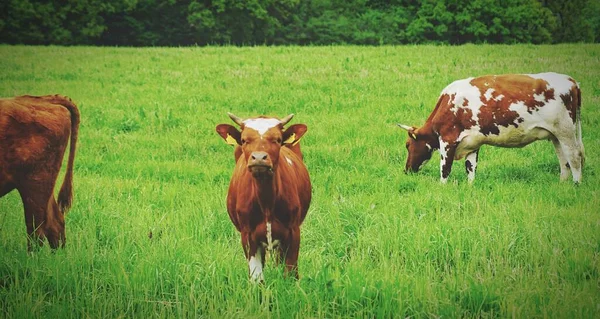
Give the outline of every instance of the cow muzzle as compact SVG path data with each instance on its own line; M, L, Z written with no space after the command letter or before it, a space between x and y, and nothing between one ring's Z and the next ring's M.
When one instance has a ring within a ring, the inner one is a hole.
M410 174L417 173L419 171L419 167L415 167L408 165L406 165L404 171L405 174Z
M248 164L248 168L254 177L267 177L273 175L273 167L268 155L266 152L252 152L249 159Z

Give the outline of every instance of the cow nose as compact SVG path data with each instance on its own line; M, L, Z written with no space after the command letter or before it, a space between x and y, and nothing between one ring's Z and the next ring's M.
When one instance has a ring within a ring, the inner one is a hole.
M268 154L265 152L252 152L251 156L252 160L259 161L264 161L268 158Z

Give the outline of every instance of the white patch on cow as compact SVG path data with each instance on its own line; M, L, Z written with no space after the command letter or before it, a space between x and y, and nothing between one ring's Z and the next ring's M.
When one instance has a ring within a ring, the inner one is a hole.
M526 74L529 76L536 79L540 79L545 80L548 84L548 90L553 89L555 90L555 98L559 98L559 94L569 94L571 87L575 84L571 80L571 78L565 75L552 72L546 72L548 73L530 74Z
M492 99L492 95L495 90L493 88L489 88L485 93L484 95L487 100L491 100ZM487 87L487 82L486 85Z
M249 271L250 277L253 282L257 282L262 281L264 280L263 273L262 264L261 249L263 248L258 248L256 254L256 256L251 256L251 257L248 263L249 267Z
M447 159L447 153L446 146L448 146L448 143L444 142L440 137L439 143L440 141L440 146L439 151L441 156L440 167L440 179L442 183L446 183L448 179L443 177L443 169L446 163Z
M457 143L458 142L462 141L465 137L469 135L470 131L471 130L465 130L461 131L457 139Z
M501 101L504 97L505 96L501 94L499 95L494 99L497 101Z
M270 222L267 222L267 236L266 234L267 240L267 247L266 247L268 251L272 251L274 248L280 242L277 240L274 241L272 237L272 226Z
M533 97L535 101L540 102L545 102L546 98L545 100L545 94L541 93L543 94L534 94Z
M481 132L481 127L478 125L474 125L470 129L462 131L457 139L458 145L455 154L455 160L461 159L470 153L480 148L484 136Z
M272 226L270 222L267 222L266 226L267 230L266 239L267 237L267 249L270 250L272 249Z
M291 159L290 159L286 156L285 158L289 165L292 166L293 166L293 163Z
M518 115L518 116L520 116L516 118L514 123L518 125L518 123L517 121L519 117L522 117L527 113L528 113L528 107L526 106L524 101L519 101L515 103L513 103L509 106L509 110L515 111Z
M442 92L442 94L455 95L452 102L454 105L450 110L456 114L459 108L467 108L471 110L472 116L472 120L478 125L478 116L480 108L483 104L480 98L481 94L478 88L470 83L473 77L462 80L455 81L446 87ZM468 100L468 104L464 106L465 99Z
M479 145L485 144L506 147L521 147L540 139L547 139L553 135L574 130L574 126L564 105L561 98L546 101L541 107L530 113L524 101L518 101L509 105L509 110L516 112L518 116L512 124L507 126L497 125L499 133L485 136L481 134L476 134L471 130L472 136L466 137L459 145L457 152L457 157L466 155L471 151L477 149Z
M242 122L244 123L246 128L250 128L256 130L261 136L265 134L269 129L275 127L281 123L280 120L272 118L257 118L253 119L248 119Z

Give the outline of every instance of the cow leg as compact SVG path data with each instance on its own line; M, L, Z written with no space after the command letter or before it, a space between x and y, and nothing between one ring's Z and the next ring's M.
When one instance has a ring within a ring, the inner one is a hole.
M441 156L440 167L441 182L445 184L450 173L454 158L456 149L456 143L448 143L444 141L440 138L440 146L439 151Z
M261 246L256 245L256 249L250 251L250 257L248 261L249 269L249 273L251 281L256 283L259 282L263 282L264 280L263 272L264 258L265 257L264 250Z
M37 243L41 246L45 237L51 248L55 249L59 247L64 247L65 239L65 225L63 213L59 209L58 205L53 194L53 183L36 182L38 183L28 183L17 187L21 196L24 208L25 221L29 238L28 241L28 249L31 251L33 247L32 241Z
M299 249L300 245L300 231L299 227L294 227L296 228L291 229L289 238L286 242L286 246L282 248L285 252L285 276L290 275L297 279L299 278L297 262L298 262Z
M559 137L559 142L562 148L562 152L568 163L571 170L572 175L574 183L578 184L581 182L582 172L582 166L583 154L579 144L573 135L573 138L561 139Z
M43 191L36 193L37 189L38 188L26 187L24 189L18 188L23 203L24 209L25 221L28 237L28 251L32 251L35 246L42 246L45 237L44 230L48 206L48 199L50 196L47 191Z
M264 254L264 249L253 240L251 238L250 234L246 232L242 232L242 244L248 263L249 275L252 282L264 282L263 272Z
M468 176L468 180L471 184L474 181L477 164L478 157L478 153L479 149L470 153L466 156L465 163L466 172Z
M568 179L571 173L570 166L565 155L562 150L562 147L560 143L556 138L552 138L552 142L555 148L555 151L557 155L559 161L560 167L560 181L564 181Z
M63 213L59 209L57 202L52 194L47 205L47 213L46 222L44 226L45 235L48 241L51 248L55 249L59 247L64 247L66 239L65 236L65 225Z

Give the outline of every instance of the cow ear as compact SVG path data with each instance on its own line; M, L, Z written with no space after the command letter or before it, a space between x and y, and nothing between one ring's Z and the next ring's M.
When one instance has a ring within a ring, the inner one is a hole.
M241 145L241 133L236 128L231 125L227 124L219 124L216 128L217 133L225 140L227 144L234 145Z
M300 140L307 130L307 126L303 124L294 124L287 128L283 134L282 141L283 139L283 144L287 144L296 145Z

